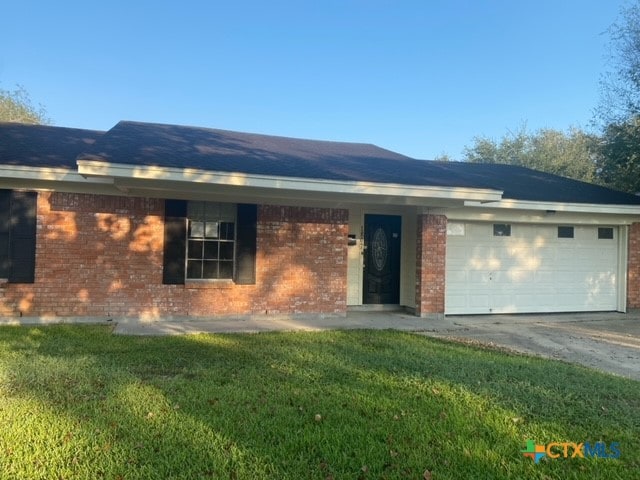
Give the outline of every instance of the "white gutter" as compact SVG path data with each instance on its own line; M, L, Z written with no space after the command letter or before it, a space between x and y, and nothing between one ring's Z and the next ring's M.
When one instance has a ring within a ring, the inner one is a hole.
M501 200L503 192L498 190L451 187L418 186L382 183L330 180L221 172L215 172L197 169L131 165L78 159L78 173L88 178L101 177L105 178L139 180L141 184L156 181L214 185L235 186L323 193L350 194L380 196L394 196L424 198L433 198L457 200L473 200L479 202L492 202Z
M463 206L487 209L531 210L529 211L563 212L588 213L618 214L629 215L640 215L640 205L613 205L582 203L548 202L528 201L505 199L499 201L483 203L475 201L465 201Z

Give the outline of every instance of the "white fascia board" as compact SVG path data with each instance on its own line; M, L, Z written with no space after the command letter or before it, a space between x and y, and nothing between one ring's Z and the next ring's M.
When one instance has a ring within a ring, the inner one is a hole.
M113 184L113 179L95 177L89 179L83 176L76 171L63 168L47 167L30 167L18 165L0 165L0 178L44 182L70 182L98 184Z
M365 182L343 181L236 173L218 172L187 168L185 169L151 166L130 165L78 159L77 163L79 174L89 177L124 178L145 181L167 181L191 184L196 183L202 184L289 190L326 193L427 198L435 198L457 200L471 200L479 202L494 202L500 200L503 192L498 190L455 187L437 187Z
M464 208L447 208L445 214L450 222L482 222L505 223L522 223L556 225L573 225L612 226L629 225L640 220L639 215L625 215L606 213L593 213L563 212L547 213L543 211L534 211L499 209L474 209Z
M532 211L559 212L586 213L616 214L619 215L636 215L640 216L640 205L614 205L594 204L572 203L527 201L504 199L496 202L488 202L484 203L473 201L465 201L463 206L475 208L491 209L527 210Z

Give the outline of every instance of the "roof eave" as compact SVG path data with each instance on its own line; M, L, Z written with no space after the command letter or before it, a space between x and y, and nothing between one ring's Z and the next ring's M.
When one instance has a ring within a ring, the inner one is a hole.
M502 199L495 202L487 202L483 203L472 201L464 201L464 207L476 207L485 209L489 208L500 209L558 212L585 213L619 214L626 215L640 215L640 205L620 204L573 203L569 202L554 202L548 201L544 202L507 199Z
M462 201L493 202L501 200L503 191L460 187L423 186L383 183L329 180L308 178L261 175L236 172L222 172L188 168L174 168L113 163L81 158L77 160L79 174L88 178L111 178L116 184L120 181L127 181L130 187L133 181L141 186L151 185L155 182L171 182L177 185L183 185L185 189L194 184L218 185L266 189L276 189L280 191L292 191L327 194L328 193L376 197L386 196L393 197L397 196L430 199L441 199Z
M60 167L35 167L19 165L6 165L0 165L0 178L23 181L48 182L63 182L101 184L108 184L113 182L107 179L98 177L88 178L74 170Z

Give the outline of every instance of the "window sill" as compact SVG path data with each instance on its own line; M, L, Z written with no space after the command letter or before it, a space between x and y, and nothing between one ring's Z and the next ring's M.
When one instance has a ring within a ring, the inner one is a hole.
M233 280L229 279L222 279L218 280L185 280L185 288L190 289L225 289L232 288L235 284Z

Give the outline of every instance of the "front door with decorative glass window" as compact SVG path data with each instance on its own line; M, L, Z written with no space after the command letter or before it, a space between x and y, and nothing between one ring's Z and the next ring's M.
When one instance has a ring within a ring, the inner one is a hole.
M401 217L389 215L365 215L364 234L365 239L363 287L363 304L399 304L400 276Z

